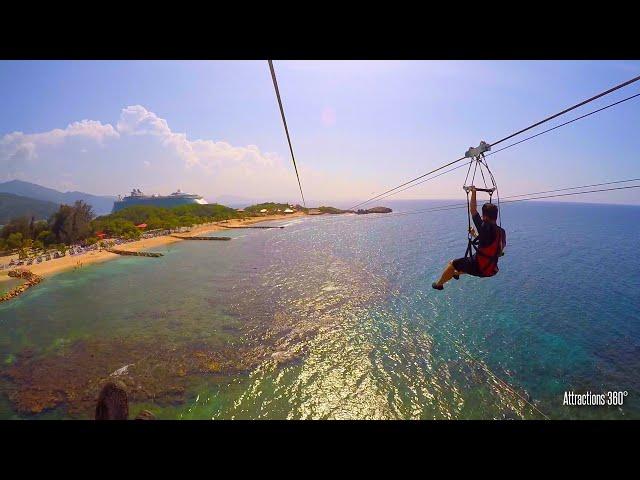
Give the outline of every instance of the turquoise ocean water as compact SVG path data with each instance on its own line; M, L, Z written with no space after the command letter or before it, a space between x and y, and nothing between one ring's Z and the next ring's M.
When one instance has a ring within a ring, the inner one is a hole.
M508 245L497 277L481 280L469 277L451 281L441 293L429 288L448 260L464 254L466 217L457 210L405 216L325 216L274 222L286 229L229 231L230 242L183 242L155 249L166 254L160 259L127 257L54 276L17 299L0 305L0 418L88 418L100 386L109 379L122 379L132 392L131 414L145 408L166 419L296 418L507 419L532 418L640 418L640 258L636 253L640 236L640 207L530 202L503 206ZM587 392L627 391L623 406L563 407L564 391ZM399 202L390 204L397 212L432 207L439 202Z

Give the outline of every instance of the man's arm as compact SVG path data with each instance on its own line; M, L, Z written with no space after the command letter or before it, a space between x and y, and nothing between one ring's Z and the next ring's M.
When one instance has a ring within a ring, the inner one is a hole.
M471 215L473 216L478 213L477 208L476 192L476 188L474 186L470 186L472 187L469 187L471 191L470 210Z
M477 211L476 188L472 186L468 188L471 192L471 199L469 203L469 210L474 224L477 230L477 232L470 228L470 233L475 237L479 235L480 230L482 226L482 221Z

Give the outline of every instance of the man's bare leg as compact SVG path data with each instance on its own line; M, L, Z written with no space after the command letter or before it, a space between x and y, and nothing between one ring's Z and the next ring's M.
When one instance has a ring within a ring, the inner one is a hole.
M455 271L453 277L454 278L457 280L459 279L459 276L465 274L465 272L459 271Z
M463 272L457 272L452 263L450 261L447 266L443 272L439 280L435 283L436 287L441 287L450 280L454 275L458 275Z

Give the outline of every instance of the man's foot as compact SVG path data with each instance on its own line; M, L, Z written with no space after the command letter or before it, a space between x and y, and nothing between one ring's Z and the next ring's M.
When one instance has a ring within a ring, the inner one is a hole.
M435 282L432 283L432 288L436 289L437 290L443 290L443 286L441 285L439 285Z
M458 274L454 274L453 277L455 280L459 280L459 278L460 278Z

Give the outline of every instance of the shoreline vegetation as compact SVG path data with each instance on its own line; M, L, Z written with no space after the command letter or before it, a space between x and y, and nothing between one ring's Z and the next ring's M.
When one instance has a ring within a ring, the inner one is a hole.
M61 272L76 268L119 258L121 254L109 252L108 247L90 251L79 256L65 256L25 267L33 273L45 278ZM217 231L222 231L226 229L217 222L198 225L188 232L182 233L182 237L170 235L162 235L150 238L144 238L117 246L119 251L135 252L178 242L184 241L189 237ZM278 220L294 217L298 218L306 214L297 212L293 214L269 215L265 216L230 220L224 225L233 226L247 225L265 221ZM9 276L0 271L0 281L10 280Z
M269 202L236 210L219 204L189 205L170 208L139 206L130 207L109 215L94 217L90 206L80 201L71 206L64 205L47 221L24 217L13 219L0 230L0 251L12 249L13 255L0 257L0 282L10 280L9 271L28 272L41 280L61 272L114 259L120 256L197 237L203 234L251 225L261 222L303 217L309 215L381 213L387 213L392 211L384 207L355 211L323 206L315 209ZM84 247L81 254L67 255L68 251L78 246ZM22 260L23 266L5 262ZM290 206L294 209L293 213L284 213ZM111 251L116 243L118 252Z

